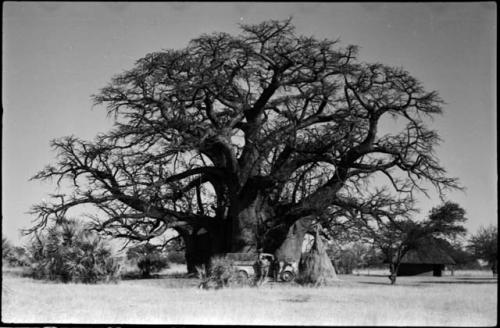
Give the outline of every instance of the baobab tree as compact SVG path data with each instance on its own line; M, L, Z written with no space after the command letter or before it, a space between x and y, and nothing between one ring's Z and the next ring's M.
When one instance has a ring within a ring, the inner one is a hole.
M402 68L360 62L357 58L358 48L352 45L341 47L338 42L297 35L290 20L265 22L255 25L241 25L241 35L215 33L198 37L181 50L164 50L148 54L137 61L134 67L114 77L109 84L93 96L96 105L105 107L114 120L114 129L88 142L73 136L51 141L59 160L35 175L33 179L69 181L72 193L53 196L51 201L34 205L32 211L39 218L32 231L42 228L48 221L64 215L69 208L90 203L102 212L95 220L95 228L116 237L148 241L173 228L184 239L189 269L213 255L228 252L252 252L258 249L297 260L300 255L300 245L310 222L332 207L349 208L361 206L356 200L355 191L372 183L375 175L382 176L397 194L424 191L428 183L442 193L449 188L458 188L457 180L447 176L433 151L439 140L438 134L427 126L427 118L441 113L442 101L436 91L426 91L419 81ZM402 129L382 135L379 126L385 117L393 118Z

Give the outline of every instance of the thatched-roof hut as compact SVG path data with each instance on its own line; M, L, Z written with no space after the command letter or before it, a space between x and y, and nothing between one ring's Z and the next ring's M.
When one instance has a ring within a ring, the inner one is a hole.
M445 265L453 265L456 263L448 251L451 247L448 242L442 239L434 238L427 238L421 242L418 248L408 251L402 259L398 272L398 276L408 276L433 272L433 276L441 276Z

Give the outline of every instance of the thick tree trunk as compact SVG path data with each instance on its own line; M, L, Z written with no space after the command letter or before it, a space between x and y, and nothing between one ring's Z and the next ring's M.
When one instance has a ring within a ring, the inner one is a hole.
M197 265L196 261L194 257L195 256L193 251L191 250L186 246L185 253L186 264L187 268L187 272L189 275L193 275L197 273L196 267Z
M210 251L210 247L206 230L201 230L201 234L199 230L198 231L194 231L190 234L184 237L185 245L186 246L185 253L188 274L196 274L197 272L196 267L199 266L206 265L211 255L209 251Z
M215 221L208 228L208 239L200 235L200 230L196 230L186 238L186 258L188 265L188 272L196 273L196 266L207 263L213 256L229 252L256 253L260 250L266 253L274 253L278 260L298 263L301 256L304 237L310 226L310 218L298 220L294 222L284 217L278 217L269 202L267 192L262 190L258 180L247 184L243 190L232 198L227 218Z
M184 252L187 268L187 274L196 274L197 257L196 250L194 246L194 239L191 232L187 229L183 229L177 228L176 230L181 236L184 243Z
M233 205L229 210L231 223L231 244L230 250L233 252L255 252L265 247L264 242L264 236L267 230L266 224L274 215L274 211L268 203L268 198L262 190L260 190L257 182L253 183L249 183L232 201Z
M185 256L188 274L198 274L196 267L202 267L209 268L210 260L213 256L226 252L224 240L225 238L224 223L214 221L209 225L194 228L190 231L185 231L181 233L185 244Z
M244 253L251 252L256 252L260 246L257 239L257 225L256 220L257 212L256 205L251 206L243 209L235 209L231 216L232 220L231 247L231 252L240 252Z
M311 224L309 219L302 219L295 222L288 230L285 236L278 248L274 251L275 257L279 260L290 262L299 262L302 252L302 247L305 235ZM275 242L279 242L280 240L279 236L275 236L276 239Z
M267 203L267 197L258 192L253 201L245 206L245 201L240 201L234 212L237 212L233 215L231 252L256 252L260 250L263 252L275 254L278 259L296 262L300 259L304 237L310 226L310 219L302 219L292 223L286 221L285 218L276 217L275 213L271 206Z

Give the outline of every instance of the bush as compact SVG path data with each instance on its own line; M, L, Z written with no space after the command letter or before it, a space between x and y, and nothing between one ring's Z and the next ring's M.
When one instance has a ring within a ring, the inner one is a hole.
M186 264L186 260L184 252L174 251L168 253L167 258L168 262L171 263L182 264Z
M12 251L12 246L11 244L6 237L2 236L2 259L5 260L3 259L7 260L10 255Z
M353 270L358 267L359 262L358 259L352 250L346 249L348 250L343 250L339 252L338 259L335 263L335 268L338 274L352 274Z
M12 247L9 253L6 257L5 259L10 266L15 267L26 267L30 266L30 260L27 253L26 249L24 247L14 246L16 247Z
M140 269L142 277L150 277L151 273L155 273L160 271L163 269L168 268L168 259L158 250L157 246L148 243L146 244L142 244L128 249L127 254L127 258L130 260L135 260L139 269Z
M97 234L84 230L82 226L75 220L63 219L62 221L49 228L45 234L36 237L29 249L31 263L30 272L30 276L36 279L58 280L64 282L71 282L94 283L102 281L114 281L118 278L119 265L113 256L109 247Z
M207 289L219 289L225 287L233 286L239 283L237 272L233 264L233 261L224 257L213 257L210 263L210 267L207 274L200 269L199 271L202 281L199 286L200 288Z
M352 274L354 269L366 268L376 266L386 266L383 263L384 258L380 251L378 251L374 248L368 245L357 242L352 243L348 243L341 245L331 245L327 251L335 267L335 269L338 274Z

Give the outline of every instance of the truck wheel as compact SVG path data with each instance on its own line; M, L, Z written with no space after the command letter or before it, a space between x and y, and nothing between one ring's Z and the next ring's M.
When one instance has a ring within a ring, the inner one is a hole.
M289 282L291 281L295 278L295 274L293 272L289 271L284 271L281 275L281 279L285 282Z
M246 283L248 279L248 274L247 272L243 270L239 270L237 273L236 278L237 276L237 282L241 284Z

